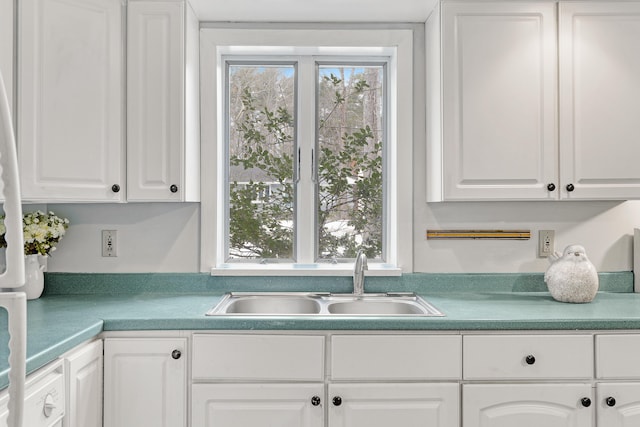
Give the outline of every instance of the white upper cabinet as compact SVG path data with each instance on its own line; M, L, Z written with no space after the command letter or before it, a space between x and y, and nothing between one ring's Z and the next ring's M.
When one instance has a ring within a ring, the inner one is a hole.
M105 202L143 201L199 201L199 108L198 21L186 0L141 1L103 0L25 0L19 2L19 94L18 137L23 199L35 201ZM126 72L124 58L126 45L127 54ZM127 28L123 27L126 14Z
M554 3L525 3L519 2L479 3L444 3L442 7L443 127L444 181L444 199L449 200L472 199L547 199L551 197L546 185L555 180L557 168L556 106L556 9Z
M560 146L562 197L573 199L619 199L640 198L640 168L638 164L640 151L640 2L602 2L561 2L559 6L560 62ZM567 185L572 185L573 191L568 192Z
M132 201L199 201L199 174L198 81L198 22L190 7L183 1L130 1L128 7L127 54L127 200Z
M427 23L427 65L428 201L463 200L490 200L627 199L640 198L640 170L635 162L640 156L640 43L640 4L636 2L587 1L583 2L443 2L440 13L434 13Z
M18 140L23 198L27 200L96 201L124 201L124 193L117 190L124 185L123 152L123 89L122 2L118 0L21 0L19 4L19 86Z

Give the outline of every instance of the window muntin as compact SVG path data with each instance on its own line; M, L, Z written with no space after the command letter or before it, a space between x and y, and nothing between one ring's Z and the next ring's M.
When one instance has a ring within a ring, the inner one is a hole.
M316 57L304 57L289 63L259 59L243 60L238 56L225 57L226 121L226 262L300 262L297 247L313 247L314 258L303 262L337 262L342 259L352 259L359 248L363 248L372 260L384 260L384 149L386 137L386 57L376 62L357 60L324 62ZM297 105L310 101L315 105L315 112L299 117ZM309 90L297 90L299 72L315 86ZM315 129L315 135L297 141L298 128ZM301 159L307 151L311 153L310 163Z

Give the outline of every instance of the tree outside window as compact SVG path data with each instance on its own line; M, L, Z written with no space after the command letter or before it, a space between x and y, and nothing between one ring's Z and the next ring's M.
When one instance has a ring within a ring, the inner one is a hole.
M228 259L295 260L295 233L307 233L314 239L318 260L334 260L353 257L361 247L371 259L382 259L383 245L385 107L385 66L378 64L318 64L316 68L316 113L315 122L317 159L314 163L314 187L301 190L315 192L315 206L306 210L315 216L315 230L297 230L295 217L301 206L296 206L296 121L311 119L298 116L296 101L297 69L295 65L230 63L227 70L228 200Z

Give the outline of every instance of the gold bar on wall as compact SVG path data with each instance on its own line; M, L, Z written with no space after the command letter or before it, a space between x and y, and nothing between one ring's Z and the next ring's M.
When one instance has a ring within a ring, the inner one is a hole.
M427 239L499 239L522 240L527 240L531 238L531 234L530 230L427 230L426 235Z

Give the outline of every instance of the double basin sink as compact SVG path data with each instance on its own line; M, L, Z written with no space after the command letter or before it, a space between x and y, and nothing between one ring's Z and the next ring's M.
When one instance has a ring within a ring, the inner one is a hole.
M445 315L421 297L413 293L366 293L359 295L348 293L339 294L329 293L302 293L294 292L254 293L233 292L226 294L218 304L205 314L211 316L248 315L255 316L312 315L343 316L407 316L440 317Z

